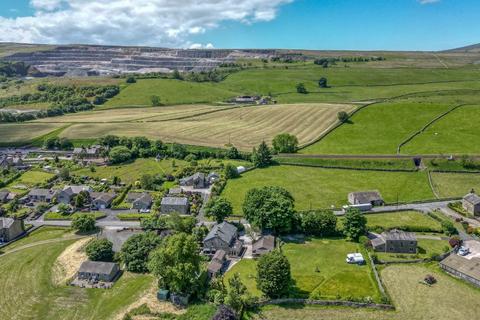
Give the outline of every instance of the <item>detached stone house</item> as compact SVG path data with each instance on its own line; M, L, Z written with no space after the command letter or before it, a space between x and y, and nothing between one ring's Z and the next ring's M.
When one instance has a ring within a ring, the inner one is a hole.
M442 269L456 277L463 279L469 282L478 287L480 287L480 257L474 257L470 259L460 256L456 254L452 253L447 257L439 263L439 264Z
M7 218L4 217L0 218L0 241L3 242L8 242L16 238L24 233L24 224L22 220L12 219L14 218Z
M252 248L252 254L254 257L258 257L262 255L270 252L274 250L275 246L275 237L271 235L263 235L265 236L261 236L258 240L253 243Z
M194 175L180 179L180 185L183 186L190 186L194 188L195 189L202 189L207 187L207 183L205 174L201 172L198 172L194 174Z
M189 203L188 198L184 197L163 197L161 203L161 212L162 214L166 214L176 212L182 214L188 214L189 212Z
M228 255L233 256L238 256L242 253L243 246L242 242L238 238L238 231L236 226L227 222L222 222L222 223L214 225L207 235L203 241L203 252L206 254L213 254L217 252L215 251L221 250L225 251Z
M12 193L7 190L1 190L0 193L0 203L5 203L9 202L12 198Z
M99 210L109 208L113 200L116 196L116 194L114 193L94 192L90 192L91 202L91 208L95 210Z
M472 192L464 196L462 201L462 205L465 210L469 213L475 216L479 216L480 214L480 196L474 193L473 189Z
M120 271L119 265L116 263L107 262L91 261L84 261L81 265L79 269L76 277L80 280L94 281L113 282Z
M60 203L70 204L74 197L83 191L92 192L92 191L91 187L87 186L65 186L63 190L58 193L57 197L57 201Z
M384 205L384 201L382 197L378 191L366 191L364 192L352 192L348 194L348 201L351 205L355 205L370 204L373 206L380 206Z
M127 202L132 204L132 209L142 210L143 209L148 209L151 207L152 203L152 198L150 194L146 192L142 193L133 192L129 192L127 195L126 200Z
M32 189L28 194L28 201L31 202L43 202L50 203L56 195L57 191L50 189Z
M415 234L410 232L406 232L399 230L395 229L387 232L384 232L378 237L370 241L374 250L379 252L398 253L404 253L415 254L417 251L417 240Z
M222 272L223 265L226 259L226 252L223 250L217 250L214 255L207 267L207 270L209 278L212 278L218 275Z

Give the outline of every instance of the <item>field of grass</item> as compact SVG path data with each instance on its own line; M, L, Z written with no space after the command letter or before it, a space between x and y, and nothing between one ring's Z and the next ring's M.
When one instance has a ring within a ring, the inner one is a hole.
M63 286L55 286L52 282L52 267L58 255L75 240L63 241L40 245L5 255L0 260L0 280L2 284L0 291L2 298L0 302L1 313L0 319L83 319L111 319L127 305L135 301L139 294L149 287L153 279L150 275L135 275L128 273L123 274L112 289L107 290L99 289L87 289ZM62 231L54 229L44 229L20 241L32 243L43 240L55 238L62 235ZM8 247L4 249L12 250Z
M382 278L395 304L397 311L377 311L369 309L358 309L335 307L298 306L269 306L261 309L261 316L255 316L254 319L279 320L301 319L306 320L421 320L448 320L454 317L460 319L475 319L480 311L480 305L476 302L480 297L480 290L471 287L435 269L421 265L392 265L384 269L381 273ZM427 274L433 274L439 282L431 287L420 283Z
M105 123L97 124L93 123L75 124L65 129L60 136L74 139L78 137L87 138L96 138L108 134L131 136L143 135L152 138L158 138L164 141L206 146L223 147L232 142L238 149L249 150L264 140L268 142L277 134L286 132L296 135L301 145L313 141L338 120L336 116L339 111L350 111L354 109L352 105L324 104L292 104L288 105L279 105L237 108L180 120L173 120L166 122L146 122L141 124L135 123Z
M367 226L370 228L380 227L384 229L392 229L397 228L408 227L429 228L438 230L440 233L442 230L440 222L423 213L415 211L403 211L401 212L390 213L370 214L366 215L367 221Z
M27 191L27 189L39 184L47 182L50 178L54 177L54 174L41 171L33 170L29 170L24 173L17 179L10 183L10 184L5 187L12 192L22 192Z
M412 159L371 160L369 159L331 159L311 158L289 157L275 157L274 160L281 164L288 164L312 166L327 167L353 168L368 169L388 169L415 170L416 168Z
M347 253L359 252L361 245L339 239L312 239L301 244L295 243L286 243L282 248L283 253L287 256L291 266L291 271L294 282L294 287L291 292L291 297L313 297L317 299L334 299L338 297L342 299L371 297L378 301L380 297L378 290L371 275L369 265L360 266L347 264L345 260ZM261 294L256 287L256 260L242 260L227 273L226 280L237 271L251 293L257 296Z
M369 106L356 113L351 119L351 123L347 123L332 132L323 139L299 152L309 154L396 154L398 145L411 135L437 116L450 109L451 105L443 104L405 103L382 103Z
M37 137L47 134L52 131L61 127L65 124L55 123L34 123L30 122L28 123L0 123L0 145L9 145L21 143L27 143Z
M433 199L434 197L428 183L426 172L390 172L331 169L291 166L273 166L265 169L257 169L243 174L240 178L229 181L222 195L230 200L234 207L234 212L240 214L244 196L250 188L265 186L280 186L290 191L296 201L296 209L301 210L306 210L310 208L328 208L332 206L339 207L347 203L347 196L349 192L378 189L387 203L392 203L397 201L404 202L426 199Z
M168 79L149 79L145 80L139 80L134 84L129 85L118 95L106 103L104 107L139 106L151 106L151 96L155 95L160 97L161 103L166 105L198 103L211 103L223 101L238 95L238 92L223 88L221 85L214 83L200 83L190 82Z
M480 154L480 146L478 143L479 136L477 123L480 121L480 105L475 106L468 105L459 108L437 121L426 130L411 141L402 148L403 152L411 154L445 154L449 153L458 154Z
M437 173L433 172L431 175L433 184L435 189L440 197L461 197L468 193L472 188L476 190L480 190L480 174L470 173Z

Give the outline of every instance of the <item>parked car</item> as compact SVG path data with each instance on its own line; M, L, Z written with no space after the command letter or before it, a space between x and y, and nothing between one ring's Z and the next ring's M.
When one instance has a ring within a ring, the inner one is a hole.
M362 254L360 253L353 253L351 254L347 254L346 262L350 264L364 264L365 262L365 261Z
M462 246L459 250L458 253L461 256L465 256L469 254L470 252L469 248L466 248Z
M140 209L139 212L142 213L150 213L150 209Z

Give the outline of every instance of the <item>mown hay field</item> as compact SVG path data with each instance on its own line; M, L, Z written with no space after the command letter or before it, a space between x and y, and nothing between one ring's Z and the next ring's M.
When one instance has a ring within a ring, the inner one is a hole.
M478 124L480 121L480 105L468 105L460 107L434 123L402 148L403 152L411 154L426 154L430 153L435 154L444 154L448 153L459 154L480 154L480 132L478 129Z
M180 105L176 106L153 107L131 108L123 108L112 110L103 110L75 113L53 118L46 118L40 119L34 122L41 122L82 123L106 123L119 122L142 121L163 121L183 117L187 117L218 110L223 110L232 107L222 106L194 105Z
M311 320L425 320L473 319L477 319L480 309L478 302L480 298L480 291L432 267L426 267L422 265L408 265L392 265L385 268L380 274L397 310L395 311L378 311L370 309L358 309L335 307L322 307L293 305L265 307L261 309L261 314L252 318L257 319L280 320L294 319ZM427 274L433 274L438 281L434 286L428 286L421 282Z
M409 102L403 102L399 103L394 102L390 103L383 103L371 105L364 108L351 117L350 122L344 124L334 131L318 142L302 150L301 153L308 154L396 154L398 145L436 117L450 109L453 106L446 104L436 104Z
M275 135L285 132L296 135L301 144L312 142L337 121L336 115L340 111L351 111L355 108L351 105L337 104L291 104L289 105L280 105L247 107L237 108L180 120L174 120L163 122L153 122L135 123L129 123L75 124L65 129L60 136L73 139L78 138L96 138L109 134L129 136L145 136L152 138L161 139L165 141L205 146L222 147L230 143L243 150L249 150L264 140L269 143Z
M235 214L242 214L241 208L246 192L252 188L266 186L279 186L288 190L296 200L295 205L298 210L338 207L347 204L347 196L349 192L372 190L379 190L387 203L402 202L408 202L419 200L434 199L433 194L429 186L426 172L398 172L364 171L336 169L330 169L281 165L262 169L258 169L245 173L238 179L229 180L221 195L232 201Z
M4 123L0 124L0 144L11 143L18 143L25 142L27 143L37 137L47 134L52 131L59 128L65 124L58 123L34 123L30 122L28 123Z

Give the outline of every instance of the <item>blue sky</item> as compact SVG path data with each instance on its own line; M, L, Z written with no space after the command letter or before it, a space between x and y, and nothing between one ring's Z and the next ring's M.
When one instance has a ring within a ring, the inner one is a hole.
M361 50L383 49L388 50L439 50L480 43L480 1L475 0L277 0L111 0L0 0L0 31L0 41L38 42L47 43L92 43L146 45L178 47L253 48L283 48Z

